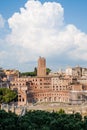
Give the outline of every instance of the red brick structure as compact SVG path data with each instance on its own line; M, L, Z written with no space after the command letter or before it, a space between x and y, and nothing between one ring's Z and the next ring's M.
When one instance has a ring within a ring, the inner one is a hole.
M46 62L45 58L41 57L39 57L38 62L37 72L37 76L46 76Z
M27 103L27 93L29 89L29 81L28 83L29 79L27 78L17 78L12 81L11 82L10 88L18 93L18 105L26 105Z
M76 105L79 101L79 103L83 102L83 95L86 100L86 88L85 93L84 95L83 89L83 85L79 83L78 83L77 79L72 77L73 76L68 76L64 75L58 76L46 75L46 62L45 58L41 57L39 57L38 62L37 72L37 76L36 77L22 78L16 78L15 80L11 81L11 89L16 90L18 93L18 105L25 105L29 103L42 102L55 102L76 103Z

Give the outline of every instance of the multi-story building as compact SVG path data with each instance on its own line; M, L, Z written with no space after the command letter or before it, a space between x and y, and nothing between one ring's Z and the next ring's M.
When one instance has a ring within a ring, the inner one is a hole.
M67 68L65 73L67 74L65 75L69 75L72 76L73 74L73 69L70 67Z
M27 101L28 98L27 97L29 89L29 78L23 78L25 77L21 78L15 78L15 79L11 81L10 88L11 89L17 92L18 94L18 105L26 105L28 100Z
M82 76L87 76L87 68L82 68Z
M34 95L32 100L32 97L29 98L29 100L35 102L40 101L44 101L48 100L48 93L50 93L51 89L51 77L49 76L45 77L47 76L43 77L36 77L30 78L30 89L29 94L30 92L33 96Z
M83 68L79 66L77 66L73 68L72 67L68 67L66 70L66 75L68 75L76 77L87 76L87 68Z
M81 67L77 67L73 69L69 68L69 70L67 70L67 75L63 74L64 75L57 74L59 75L46 75L46 62L45 58L40 57L38 61L37 74L37 76L35 77L29 77L15 78L15 79L11 81L11 86L10 84L11 89L12 89L18 92L18 105L24 105L29 103L40 102L57 102L74 103L81 103L85 100L87 96L86 97L86 92L87 88L85 87L84 89L84 85L78 79L81 77L82 73L82 69Z
M14 80L14 79L19 77L19 71L17 70L12 70L8 69L10 70L4 70L4 72L8 80L10 81Z
M1 67L0 70L0 88L9 88L9 84L10 86L9 82L6 77L6 74L5 74L3 69Z

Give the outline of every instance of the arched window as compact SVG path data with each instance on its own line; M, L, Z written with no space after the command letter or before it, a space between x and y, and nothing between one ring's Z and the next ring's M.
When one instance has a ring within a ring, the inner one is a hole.
M51 97L49 97L49 101L51 101Z
M24 102L24 98L22 98L23 103Z
M56 101L56 97L54 97L54 101Z

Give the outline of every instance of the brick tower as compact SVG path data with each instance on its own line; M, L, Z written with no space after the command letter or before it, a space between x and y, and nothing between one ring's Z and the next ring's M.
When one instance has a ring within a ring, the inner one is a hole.
M46 61L44 57L39 57L38 62L37 72L37 76L46 76Z

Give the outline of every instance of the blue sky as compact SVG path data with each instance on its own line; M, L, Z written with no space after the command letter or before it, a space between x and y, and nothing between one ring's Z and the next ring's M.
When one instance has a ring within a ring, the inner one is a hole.
M87 62L86 58L87 54L87 21L87 13L86 15L87 9L87 0L56 0L58 1L49 0L50 3L51 1L51 5L47 4L45 4L48 9L48 11L46 8L46 11L41 9L43 4L49 2L45 0L38 2L42 4L37 7L38 3L36 5L36 1L32 2L29 4L27 4L27 11L25 5L29 1L25 0L4 0L2 1L0 0L0 14L1 18L0 23L1 21L0 28L0 65L4 68L13 68L18 69L21 71L29 71L33 69L33 67L37 66L37 60L39 56L43 56L46 57L47 61L47 65L54 70L56 70L59 68L65 67L69 65L70 66L74 66L78 64L82 66L87 66ZM26 17L29 13L28 9L30 8L31 13L33 9L36 9L37 13L37 15L34 10L30 19ZM26 15L23 15L23 13L20 8L24 9L26 13ZM32 18L33 21L35 19L32 17L36 17L36 22L32 21L32 23L31 24L31 19ZM40 10L42 17L38 17ZM61 6L60 8L57 4L58 2ZM44 22L39 22L42 18ZM57 8L54 12L53 8ZM56 4L52 5L54 1ZM29 28L32 27L31 30L26 28ZM46 19L48 15L49 19ZM41 30L41 35L40 33L39 30ZM28 32L29 34L29 40L28 37ZM39 37L39 33L41 36L42 37ZM37 43L34 41L37 40ZM36 32L38 29L38 33ZM57 10L58 8L59 12ZM17 13L17 15L14 14ZM44 33L47 32L47 34ZM47 23L50 22L49 24ZM47 39L47 44L46 42Z

